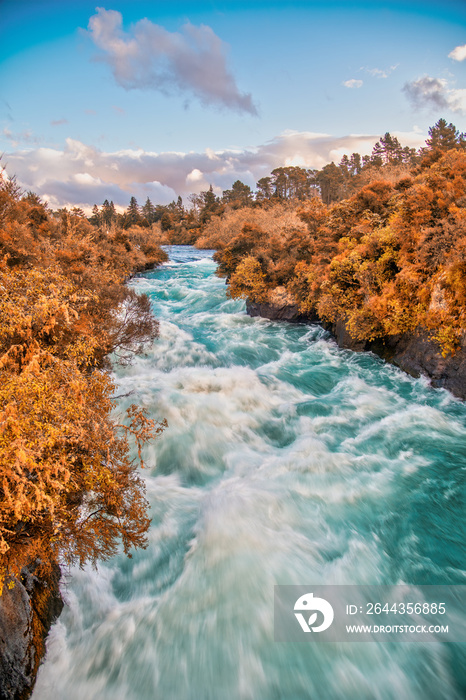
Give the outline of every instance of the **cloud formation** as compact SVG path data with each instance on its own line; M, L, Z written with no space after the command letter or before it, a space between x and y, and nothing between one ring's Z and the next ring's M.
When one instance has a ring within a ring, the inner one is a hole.
M25 143L36 144L40 143L41 139L34 135L32 131L28 129L21 132L13 133L7 126L3 130L3 134L5 137L12 145L15 149L21 143Z
M32 190L48 201L53 208L79 206L89 211L94 203L100 204L107 198L120 207L127 207L132 194L142 204L148 196L154 203L167 204L179 195L185 197L190 193L208 189L211 183L217 195L229 188L237 178L255 189L255 184L260 178L268 175L275 167L292 165L320 168L332 160L338 163L343 155L355 152L370 154L374 143L380 138L380 134L352 135L336 138L330 135L307 132L287 131L272 140L253 149L216 151L208 149L201 153L146 152L142 150L125 150L114 152L106 152L76 140L67 139L65 149L41 148L15 151L5 154L5 161L9 175L16 174L19 184L26 190ZM404 146L419 147L425 140L419 131L406 133L393 132Z
M466 44L455 47L448 55L448 57L451 58L456 61L462 61L466 59Z
M397 64L389 67L390 68L385 69L371 68L373 69L366 68L362 69L371 75L379 79L385 79L397 68L399 64Z
M405 84L403 88L404 92L415 109L427 108L444 109L448 109L455 112L466 112L466 89L454 89L449 87L447 80L426 76Z
M233 76L226 66L226 44L206 25L195 26L187 22L179 32L171 32L147 19L139 20L128 33L122 29L122 13L97 7L97 13L89 19L88 32L93 42L104 53L98 58L110 66L116 81L126 89L153 89L167 95L176 92L194 95L204 106L216 106L242 113L258 114L250 94L240 93Z
M348 80L343 82L342 84L346 87L351 89L355 88L359 88L363 86L363 81L359 79L350 79Z

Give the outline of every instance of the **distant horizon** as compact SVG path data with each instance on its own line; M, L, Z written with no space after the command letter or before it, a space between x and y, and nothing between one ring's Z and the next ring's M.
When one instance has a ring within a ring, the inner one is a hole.
M404 146L421 148L431 127L441 118L466 131L466 4L455 0L428 2L388 0L382 3L331 1L322 6L316 2L218 2L176 2L117 1L103 8L85 0L79 0L67 8L55 0L13 2L4 0L3 13L0 150L7 170L25 190L33 190L54 209L77 206L87 211L107 199L125 209L131 196L162 205L212 187L217 195L239 180L252 187L276 167L291 165L319 169L351 152L369 155L375 142L388 131Z

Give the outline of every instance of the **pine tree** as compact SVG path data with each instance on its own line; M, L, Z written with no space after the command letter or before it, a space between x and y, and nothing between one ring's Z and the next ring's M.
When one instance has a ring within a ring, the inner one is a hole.
M260 201L268 199L271 199L273 193L272 186L272 177L263 177L256 183L257 191L256 196L256 200Z
M460 133L452 123L448 124L445 119L440 118L434 126L429 128L429 138L426 140L427 150L443 152L459 146L465 147L466 143L466 137L464 133Z
M383 160L384 164L396 164L402 162L402 147L397 137L393 136L387 131L384 136L380 140L380 144L383 154Z
M109 202L106 198L102 206L101 215L102 223L109 227L116 219L116 212L115 207L113 201Z
M134 196L132 196L128 207L125 213L125 228L128 228L139 223L140 223L141 217L140 209L136 199Z
M155 217L155 212L156 214L155 207L148 196L147 199L141 210L142 215L148 224L150 225L155 222L156 218Z
M252 192L249 186L237 179L233 184L231 189L223 191L222 198L224 202L231 203L235 203L239 206L249 206L252 202Z
M96 226L100 226L101 222L101 214L97 205L95 204L93 205L91 218L89 216L89 221L92 225Z

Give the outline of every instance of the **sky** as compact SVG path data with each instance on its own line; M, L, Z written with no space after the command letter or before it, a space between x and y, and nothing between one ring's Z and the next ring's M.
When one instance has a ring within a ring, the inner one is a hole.
M0 151L7 175L15 175L22 188L38 193L53 208L79 206L88 212L93 204L112 199L119 209L128 206L130 196L162 204L212 187L218 195L239 179L252 187L275 167L286 165L319 168L352 152L370 153L375 142L388 131L397 136L403 146L422 147L430 127L442 117L466 132L466 0L294 0L169 0L114 0L101 5L85 0L0 0Z

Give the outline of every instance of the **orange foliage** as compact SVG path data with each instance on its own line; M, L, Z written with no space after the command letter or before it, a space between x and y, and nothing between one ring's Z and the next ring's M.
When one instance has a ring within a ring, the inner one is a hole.
M2 178L0 188L0 583L35 559L45 568L58 559L81 564L114 554L121 540L125 552L136 546L144 546L149 522L143 482L130 456L130 440L135 440L141 462L141 444L159 435L167 423L150 420L136 406L130 407L125 425L118 425L112 416L114 386L106 370L108 352L124 363L157 335L158 327L146 296L139 296L123 282L133 272L159 263L167 257L151 237L151 230L133 227L123 231L114 228L107 234L93 227L82 214L64 211L53 217L34 195L22 196L12 181Z
M235 295L239 290L253 301L264 299L276 286L284 286L303 313L317 312L321 318L331 322L343 318L351 335L356 339L369 340L426 328L439 343L444 353L454 351L462 341L466 320L466 151L457 147L432 160L427 159L409 174L406 167L400 170L401 180L377 179L367 183L354 196L326 207L315 197L296 210L308 230L261 226L260 230L233 226L229 241L223 241L215 257L219 264L219 273L228 276ZM223 230L235 223L227 214L223 214ZM250 209L243 215L250 216ZM241 217L235 212L236 221Z

